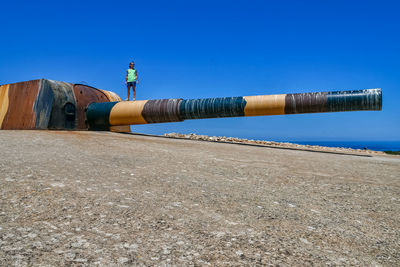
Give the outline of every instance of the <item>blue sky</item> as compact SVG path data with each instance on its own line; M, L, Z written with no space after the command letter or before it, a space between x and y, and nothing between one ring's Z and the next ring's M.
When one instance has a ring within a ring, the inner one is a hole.
M400 117L399 112L400 86L400 5L398 1L173 1L7 1L2 3L2 14L0 18L0 84L43 78L78 83L85 83L99 88L113 91L125 98L124 76L129 62L135 60L140 80L137 90L137 99L180 98L197 98L359 89L383 88L383 112L353 112L197 120L174 123L135 126L131 129L136 132L160 134L167 132L175 132L244 137L269 140L400 140Z

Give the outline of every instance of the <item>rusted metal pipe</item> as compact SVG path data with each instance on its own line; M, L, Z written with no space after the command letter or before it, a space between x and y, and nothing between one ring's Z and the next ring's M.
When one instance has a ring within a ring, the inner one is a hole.
M234 97L195 99L184 100L182 99L171 99L115 102L93 103L89 105L86 113L89 129L98 130L108 130L111 126L169 122L175 122L190 119L216 118L229 117L275 115L330 112L354 111L369 110L382 110L382 93L381 89L366 89L364 90L342 91L292 94L248 96L242 97Z

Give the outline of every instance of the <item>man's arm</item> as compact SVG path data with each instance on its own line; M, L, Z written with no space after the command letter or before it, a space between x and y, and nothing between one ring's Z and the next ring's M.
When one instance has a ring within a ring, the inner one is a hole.
M125 86L127 84L128 74L128 70L127 70L125 82Z
M136 81L137 85L139 82L139 78L137 72L137 70L135 70L136 72Z

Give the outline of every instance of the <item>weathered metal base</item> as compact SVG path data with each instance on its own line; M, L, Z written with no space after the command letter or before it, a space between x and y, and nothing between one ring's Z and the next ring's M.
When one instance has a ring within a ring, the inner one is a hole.
M97 102L95 103L121 101L120 97L112 92L101 90L88 86L80 84L75 84L44 79L35 80L4 85L0 86L0 129L49 129L72 130L87 130L88 126L86 118L86 113L87 107L90 103ZM111 130L130 132L129 126L113 127Z

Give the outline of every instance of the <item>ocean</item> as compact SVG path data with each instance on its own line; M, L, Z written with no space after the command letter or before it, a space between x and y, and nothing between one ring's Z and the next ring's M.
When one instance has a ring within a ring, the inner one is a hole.
M316 145L330 147L340 147L358 149L362 149L366 148L370 150L381 151L400 151L400 141L292 141L289 140L281 142L286 142L305 145Z

